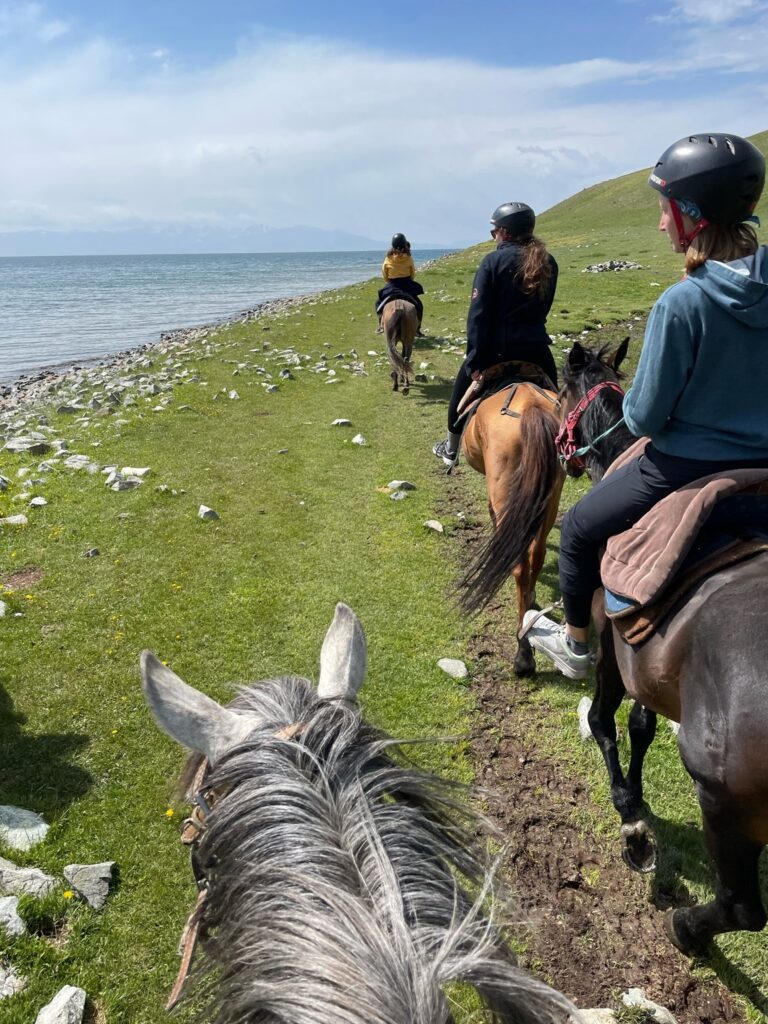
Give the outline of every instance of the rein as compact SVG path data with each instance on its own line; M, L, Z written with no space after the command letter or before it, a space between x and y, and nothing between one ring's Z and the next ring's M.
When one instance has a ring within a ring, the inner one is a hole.
M200 867L197 857L197 850L203 834L207 828L206 820L220 800L228 794L229 789L217 790L204 786L205 779L210 769L210 762L207 757L202 760L191 785L195 807L183 823L180 838L183 845L190 847L191 866L199 892L195 905L185 924L179 944L181 962L177 976L165 1007L167 1012L173 1010L180 1000L191 965L199 935L203 909L209 890L208 880ZM291 740L303 730L305 723L293 723L274 733L274 739Z
M596 397L601 391L609 389L623 396L625 393L618 383L611 381L602 381L590 389L567 415L555 439L555 445L562 465L566 468L569 464L578 470L586 470L586 465L583 458L588 452L596 450L595 446L625 422L623 416L609 428L587 444L580 447L576 439L576 430L581 418Z

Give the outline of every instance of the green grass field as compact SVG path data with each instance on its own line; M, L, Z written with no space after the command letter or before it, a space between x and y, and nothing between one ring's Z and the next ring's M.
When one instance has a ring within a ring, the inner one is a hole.
M0 1003L2 1024L27 1024L64 983L83 986L91 999L89 1020L117 1024L159 1024L177 966L176 944L195 892L177 828L185 809L174 798L174 783L185 755L154 727L140 694L138 652L151 647L187 681L226 701L233 683L288 672L316 676L320 645L338 599L351 605L363 621L369 640L369 676L361 698L372 721L399 736L465 736L473 710L471 691L435 667L443 656L463 657L474 625L461 620L449 597L458 574L456 534L468 517L484 517L483 481L462 471L463 507L447 507L445 481L430 446L442 434L451 378L461 360L467 301L482 245L445 259L424 273L429 337L416 353L429 379L404 397L390 393L382 339L373 334L375 281L332 292L287 313L216 331L209 354L199 348L186 363L206 381L177 387L165 412L151 412L155 398L118 411L129 423L115 427L113 415L83 426L49 409L49 421L72 449L106 464L149 466L152 474L136 492L112 493L103 478L56 468L37 491L50 501L23 529L0 528L0 580L27 570L2 596L10 608L0 623L0 802L36 809L52 824L48 840L27 854L0 852L58 875L68 862L117 861L119 881L104 911L95 913L61 891L41 904L27 900L22 908L33 934L15 941L0 936L0 955L30 979L26 991ZM561 264L561 278L550 327L555 336L628 320L638 335L630 353L634 365L639 354L641 318L661 291L679 276L680 262L656 230L657 206L641 172L585 191L541 216L540 231ZM583 830L618 833L597 751L577 745L574 711L578 695L545 674L535 698L559 714L548 740L588 782L600 812ZM697 806L671 737L663 734L648 761L648 799L656 812L672 823L698 822ZM722 939L735 972L725 978L742 993L767 986L768 956L764 935ZM250 362L278 373L277 351L290 346L337 369L337 384L304 368L269 395L254 371L232 376L237 363ZM464 742L423 747L420 756L430 767L469 780L473 771ZM711 879L700 871L699 835L692 829L677 866L694 895L706 895ZM20 512L18 471L42 460L1 453L0 470L13 484L0 498L0 516ZM581 274L585 265L610 258L636 259L645 269L617 274ZM394 478L416 484L406 501L394 502L380 489ZM340 368L355 348L369 376L354 376ZM219 511L217 523L197 520L201 502ZM422 526L431 517L444 522L442 537ZM570 503L586 484L570 482L563 501ZM351 419L351 429L330 426L337 416ZM235 387L241 400L212 396ZM368 440L363 448L350 443L358 431ZM176 496L154 490L161 483L177 490ZM555 337L560 357L568 341ZM82 557L93 546L101 556Z

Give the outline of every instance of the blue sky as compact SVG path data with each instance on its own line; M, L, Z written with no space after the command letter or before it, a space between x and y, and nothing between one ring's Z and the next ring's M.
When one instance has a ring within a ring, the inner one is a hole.
M768 128L768 1L759 0L614 0L610 3L512 2L381 3L169 0L54 0L37 3L0 1L0 116L5 137L0 172L0 236L56 233L132 233L140 250L142 240L197 230L209 249L233 232L246 241L266 229L302 225L327 231L341 229L378 240L404 229L413 239L441 243L469 242L485 235L489 212L501 201L520 198L541 210L587 185L652 163L670 141L696 130L751 133Z

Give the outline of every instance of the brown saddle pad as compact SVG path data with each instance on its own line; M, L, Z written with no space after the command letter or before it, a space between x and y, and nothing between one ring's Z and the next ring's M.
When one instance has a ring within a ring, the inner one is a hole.
M548 376L538 364L522 361L513 360L490 367L484 371L478 381L473 381L459 403L459 420L466 417L465 425L483 400L508 388L514 388L520 383L530 384L555 405L558 403L545 392L556 393L556 388ZM503 415L518 415L509 411L508 407L514 396L514 391L502 410Z
M613 625L623 640L631 646L638 646L650 638L667 617L698 582L730 566L768 550L768 541L760 540L737 541L715 552L710 558L704 559L679 576L654 603L619 618L611 617Z

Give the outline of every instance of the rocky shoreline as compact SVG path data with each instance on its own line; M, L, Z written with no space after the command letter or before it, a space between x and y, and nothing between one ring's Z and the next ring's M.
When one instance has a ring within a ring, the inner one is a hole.
M161 332L158 340L86 361L51 365L20 376L12 381L0 384L0 414L10 412L28 404L53 400L63 384L85 384L103 372L124 373L134 368L139 361L148 359L152 353L164 353L170 348L201 340L212 332L257 320L263 316L280 314L327 293L321 292L268 300L248 309L210 323Z

